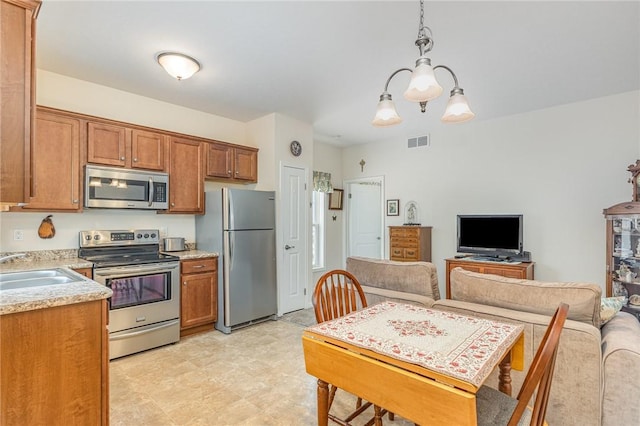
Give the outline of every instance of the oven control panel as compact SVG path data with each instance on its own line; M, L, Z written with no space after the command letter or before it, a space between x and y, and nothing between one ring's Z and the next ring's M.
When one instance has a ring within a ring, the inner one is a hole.
M159 229L143 229L135 230L103 230L81 231L79 236L80 242L80 247L113 246L120 246L146 244L160 244Z

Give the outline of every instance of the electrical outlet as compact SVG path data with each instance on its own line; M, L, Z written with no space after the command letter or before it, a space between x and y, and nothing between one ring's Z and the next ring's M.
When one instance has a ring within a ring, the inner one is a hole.
M13 230L13 232L14 237L12 238L16 241L22 241L24 238L24 231L20 229L17 229Z
M165 238L168 237L168 232L167 227L160 227L159 232L161 238Z

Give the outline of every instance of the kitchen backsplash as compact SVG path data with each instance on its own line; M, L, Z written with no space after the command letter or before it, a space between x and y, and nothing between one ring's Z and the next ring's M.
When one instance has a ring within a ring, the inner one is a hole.
M159 229L161 237L184 237L187 243L195 241L195 220L193 215L179 215L159 214L147 211L117 210L88 210L82 213L31 212L25 213L0 213L0 252L15 252L49 250L78 249L78 233L82 230L103 230L141 228ZM38 235L38 229L43 219L50 214L55 228L55 237L48 239L41 239Z

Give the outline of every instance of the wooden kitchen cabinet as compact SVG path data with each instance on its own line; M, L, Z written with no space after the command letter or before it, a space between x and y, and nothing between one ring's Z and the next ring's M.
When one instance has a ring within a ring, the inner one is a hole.
M40 210L81 211L82 207L81 189L82 173L80 161L81 137L81 124L80 120L56 111L38 106L36 113L36 131L31 153L32 157L31 186L32 195L23 210Z
M33 131L33 120L35 104L35 22L41 2L36 0L2 0L0 4L0 14L2 33L0 44L0 90L1 96L0 119L1 124L0 133L1 138L0 149L0 203L13 205L28 202L30 194L30 154Z
M0 415L0 422L3 426L80 424L85 425L108 425L108 364L107 303L105 299L2 315L0 319Z
M510 278L525 279L534 280L534 262L523 262L515 264L502 262L485 262L461 259L446 259L446 298L450 299L450 273L453 268L460 267L468 271L502 276Z
M411 226L389 226L390 244L390 260L399 261L420 261L431 262L431 227Z
M210 258L183 260L181 264L181 334L184 335L199 331L204 328L209 329L217 319L217 265L218 257Z
M145 130L125 127L114 123L96 122L89 121L87 125L87 159L88 163L110 166L161 171L165 169L164 153L165 149L165 134Z
M168 162L169 182L169 212L176 213L190 213L200 214L204 213L204 152L203 143L197 140L175 137L171 137L169 147L169 158Z
M93 269L91 268L79 268L77 269L73 269L73 271L90 279L93 279Z
M257 182L257 159L258 149L249 147L245 147L222 143L208 143L206 148L207 150L207 158L206 177L216 180L232 180L243 181L245 183Z

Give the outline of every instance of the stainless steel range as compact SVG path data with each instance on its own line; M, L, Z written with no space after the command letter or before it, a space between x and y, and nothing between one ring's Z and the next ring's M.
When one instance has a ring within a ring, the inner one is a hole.
M114 293L109 300L109 358L112 359L164 345L177 342L180 336L180 315L179 257L159 253L159 231L155 229L141 229L143 230L81 231L79 257L94 263L94 280L111 288Z

